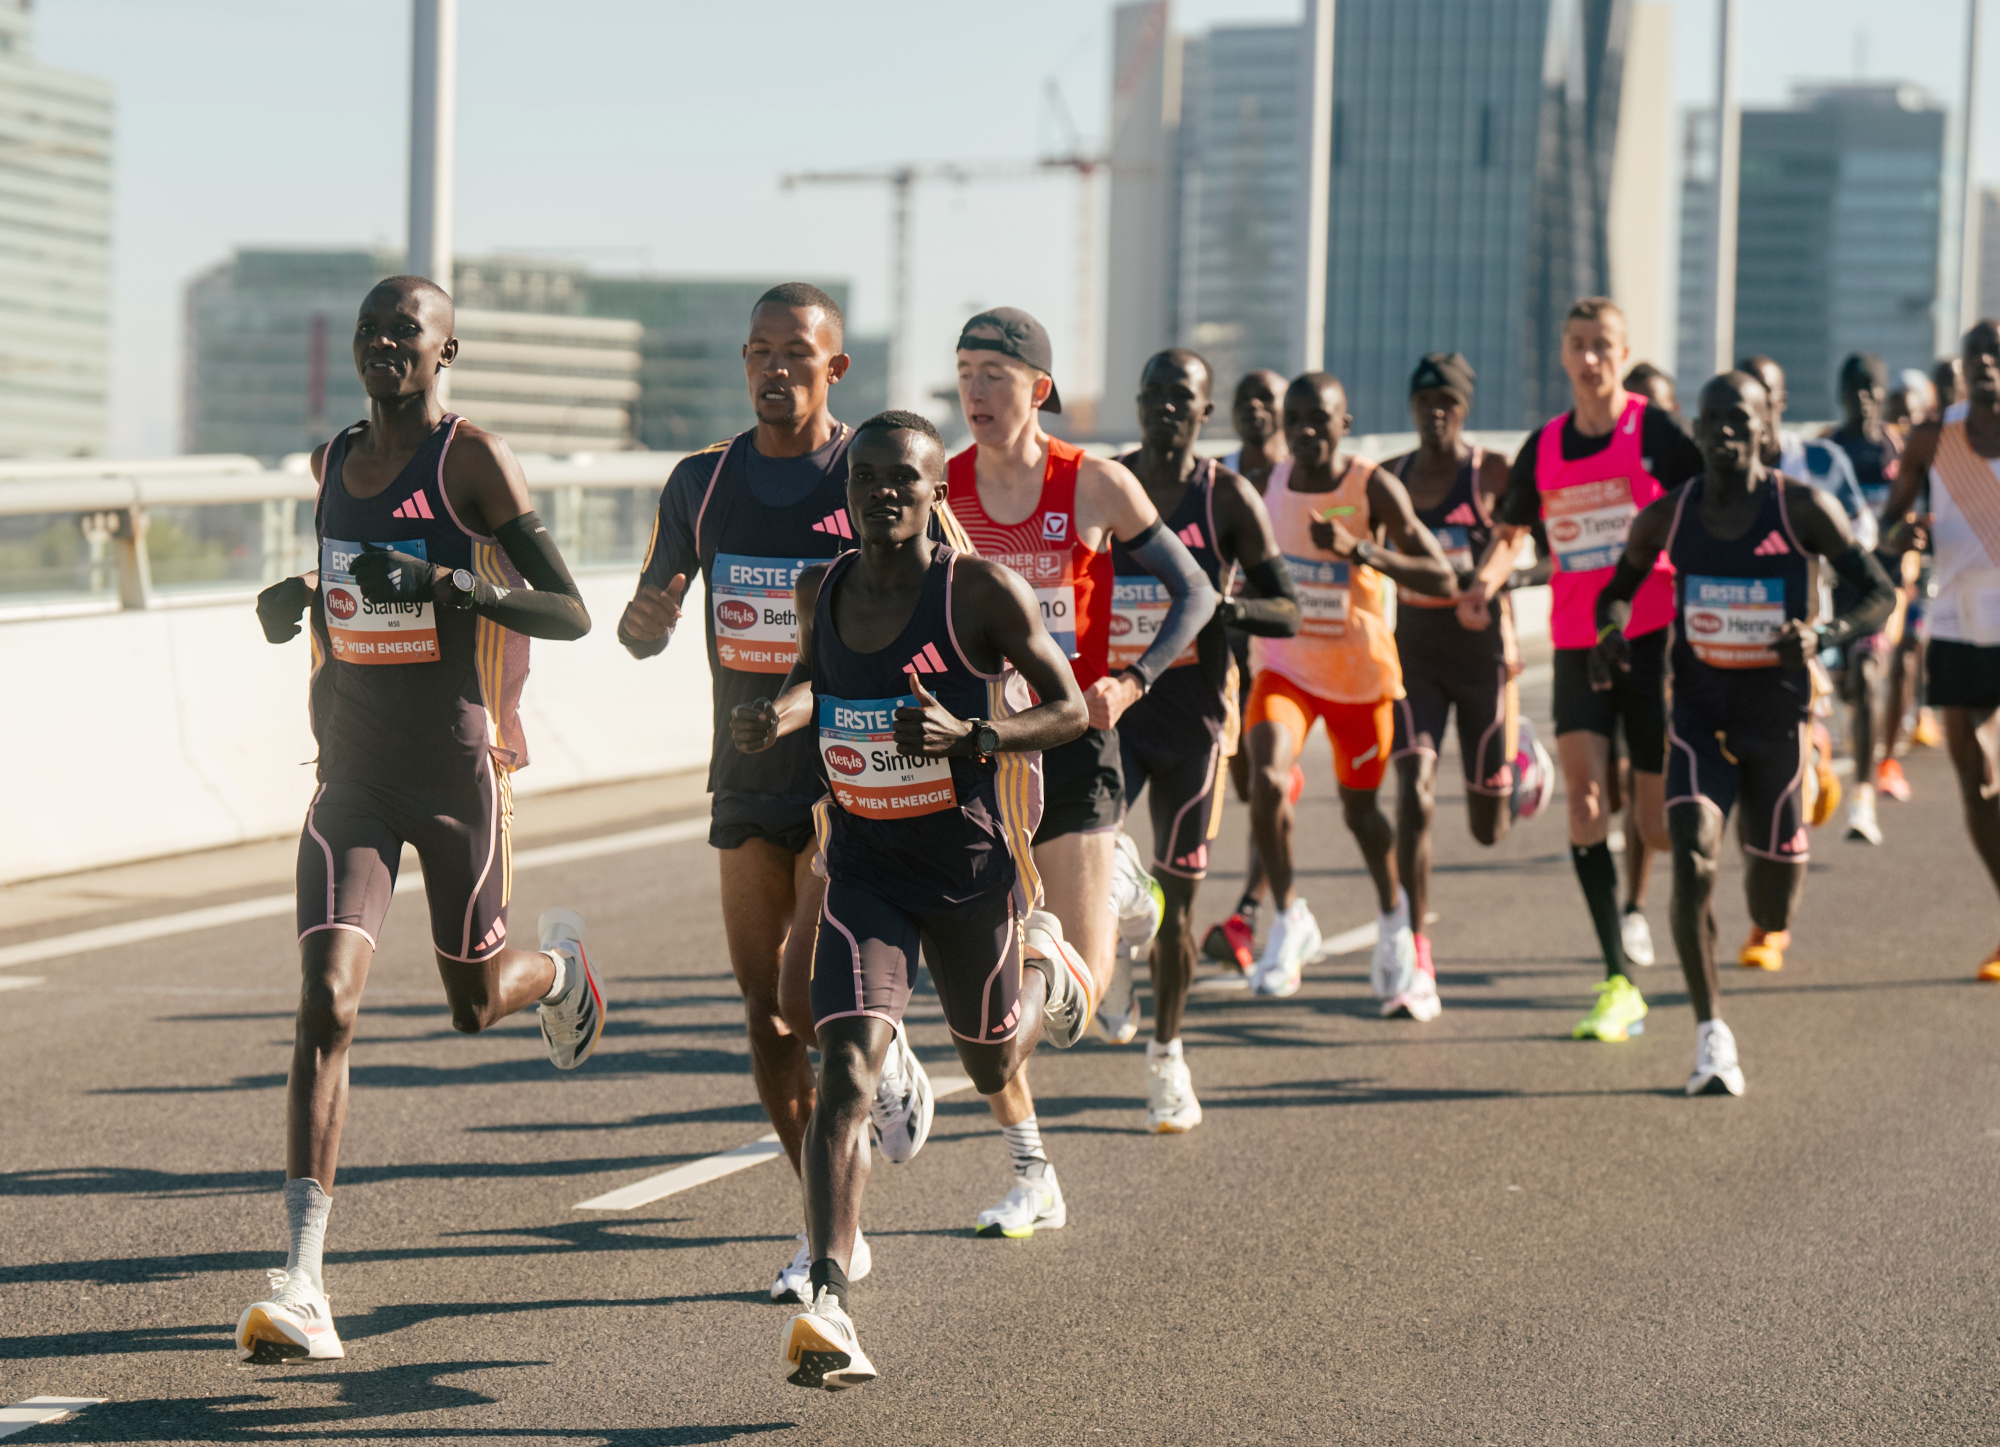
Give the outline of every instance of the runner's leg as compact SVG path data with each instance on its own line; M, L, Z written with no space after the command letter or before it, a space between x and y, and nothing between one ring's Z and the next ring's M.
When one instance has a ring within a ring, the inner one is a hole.
M813 1077L805 1041L786 1022L778 999L782 962L799 908L798 876L803 856L763 838L751 837L736 847L716 850L720 871L723 918L733 972L743 997L753 1073L759 1098L796 1171L800 1168L801 1146L814 1101Z
M1289 774L1298 752L1298 737L1290 727L1275 721L1256 724L1248 733L1251 759L1253 839L1271 889L1274 905L1280 913L1289 908L1293 898L1292 838L1294 826L1294 808L1289 799Z
M1395 829L1397 869L1411 902L1411 914L1421 934L1421 922L1428 918L1430 877L1433 853L1431 834L1435 812L1435 755L1409 752L1396 759L1398 775L1398 817ZM1469 808L1483 802L1478 795L1468 795Z
M348 1057L361 998L375 950L369 937L348 928L309 933L300 943L302 981L292 1062L287 1089L287 1179L314 1178L329 1194L333 1187L349 1091Z
M1716 1019L1720 985L1716 959L1717 927L1712 906L1724 822L1721 813L1705 800L1678 801L1669 811L1669 827L1673 840L1674 875L1670 911L1674 936L1697 1022Z
M1958 781L1967 832L1996 889L2000 889L2000 791L1996 791L1996 768L1991 734L1995 711L1991 705L1977 708L1950 706L1940 707L1947 749Z

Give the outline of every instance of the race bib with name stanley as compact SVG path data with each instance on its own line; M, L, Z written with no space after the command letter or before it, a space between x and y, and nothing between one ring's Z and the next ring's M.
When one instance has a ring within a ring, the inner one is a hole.
M822 695L819 700L818 744L832 798L839 807L858 817L885 819L907 818L944 811L957 805L950 760L902 753L893 739L894 710L921 706L915 696L853 701Z
M1778 658L1772 648L1786 622L1784 578L1732 579L1689 575L1683 582L1683 621L1688 642L1698 659L1713 667L1734 669L1777 666Z
M388 665L438 662L440 657L433 603L429 600L411 603L371 603L364 597L350 570L354 558L364 550L361 543L323 538L320 559L320 594L333 656L343 662L360 665ZM428 560L424 540L389 541L375 545Z
M1542 500L1546 531L1557 569L1566 573L1582 573L1613 566L1625 548L1629 531L1637 512L1630 479L1621 477L1577 484L1543 493Z
M793 591L799 572L825 559L773 559L718 553L713 560L709 588L711 612L719 664L734 671L788 674L798 655L798 628Z

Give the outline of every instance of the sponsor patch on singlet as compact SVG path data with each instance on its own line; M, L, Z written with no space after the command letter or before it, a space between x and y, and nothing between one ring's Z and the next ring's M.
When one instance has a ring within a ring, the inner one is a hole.
M1687 639L1697 658L1711 666L1721 668L1771 667L1779 662L1772 648L1786 621L1784 578L1734 579L1689 575L1683 582L1683 615Z
M320 592L333 656L349 664L382 665L438 662L440 658L433 602L371 604L363 595L351 572L352 560L364 550L361 543L323 538L320 559ZM377 546L429 560L424 539L385 542Z
M1300 596L1302 619L1299 636L1313 638L1343 638L1347 631L1350 597L1350 564L1345 561L1284 555L1284 560Z
M953 808L957 803L949 760L902 753L893 738L894 710L921 706L914 696L854 701L824 695L819 700L818 743L832 797L841 808L856 816L883 819L914 817Z
M1150 575L1119 575L1114 579L1109 627L1108 665L1112 673L1135 664L1153 644L1173 602L1164 584ZM1198 663L1198 646L1191 644L1170 666L1177 668Z
M798 628L793 589L799 573L823 559L777 559L718 553L713 560L710 582L710 603L719 663L735 671L788 674L797 656Z
M1072 552L1066 547L1060 550L986 554L989 559L1016 572L1031 586L1040 605L1044 626L1066 658L1077 658L1076 610ZM1044 522L1045 537L1049 527L1048 518L1060 518L1066 526L1067 514L1046 514Z
M1547 492L1542 497L1546 533L1558 570L1568 573L1581 573L1613 566L1622 553L1637 510L1629 477L1581 483Z

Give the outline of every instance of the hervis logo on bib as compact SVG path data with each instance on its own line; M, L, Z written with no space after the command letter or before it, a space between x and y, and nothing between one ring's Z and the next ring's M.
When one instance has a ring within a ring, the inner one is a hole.
M358 611L358 604L353 594L343 588L332 588L327 591L325 605L327 613L337 619L346 620L355 616Z
M1694 631L1706 634L1714 634L1720 632L1724 626L1723 619L1712 613L1691 613L1687 617L1690 628Z
M1548 524L1548 533L1555 543L1568 543L1576 541L1581 535L1581 526L1571 519L1558 519Z
M829 766L849 777L858 776L867 769L867 761L859 751L846 745L831 745L824 750L824 757Z
M1114 612L1109 621L1109 634L1113 637L1121 637L1134 631L1136 626L1131 617L1125 614Z
M715 615L718 621L733 629L747 629L755 625L759 617L757 607L736 598L718 602L715 609Z

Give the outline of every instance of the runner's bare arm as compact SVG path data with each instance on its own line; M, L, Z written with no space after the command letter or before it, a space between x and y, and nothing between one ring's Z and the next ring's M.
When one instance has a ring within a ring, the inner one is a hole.
M1907 520L1932 467L1941 433L1940 425L1930 421L1913 429L1897 462L1897 472L1878 522L1879 547L1883 552L1898 553L1922 546L1921 531Z
M798 620L798 654L776 701L764 697L733 708L730 723L732 742L739 752L753 754L770 749L780 737L806 727L812 720L812 627L818 592L829 566L821 562L801 571L794 584L795 613Z
M691 578L701 567L695 528L701 497L712 479L714 464L699 454L678 464L662 492L635 596L627 605L617 627L618 640L634 658L650 658L664 651L682 614L682 607Z
M1595 616L1599 640L1589 660L1589 675L1593 689L1609 688L1613 671L1630 672L1630 653L1623 629L1631 613L1631 604L1669 538L1677 496L1671 493L1652 502L1635 517L1628 532L1627 548L1614 567L1613 575L1598 597Z
M1262 498L1247 479L1228 469L1218 468L1213 493L1219 548L1224 558L1244 569L1246 588L1244 595L1220 599L1215 613L1224 623L1254 636L1295 637L1302 620L1299 596L1281 554Z
M1782 667L1803 667L1808 655L1876 632L1886 625L1896 603L1896 590L1872 552L1858 545L1839 501L1809 485L1785 480L1786 507L1794 531L1805 547L1827 560L1839 577L1853 587L1856 597L1852 606L1819 626L1802 620L1791 620L1775 646Z
M1436 538L1417 519L1403 483L1385 468L1376 467L1369 473L1367 483L1370 513L1376 524L1377 535L1390 543L1386 549L1371 539L1357 539L1336 519L1313 523L1314 540L1341 557L1351 556L1361 544L1369 544L1364 564L1414 592L1448 599L1457 594L1456 575ZM1332 545L1322 540L1323 531L1332 533Z

